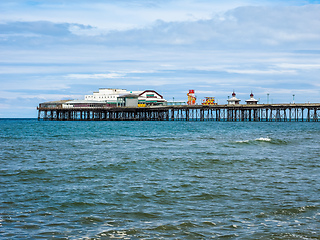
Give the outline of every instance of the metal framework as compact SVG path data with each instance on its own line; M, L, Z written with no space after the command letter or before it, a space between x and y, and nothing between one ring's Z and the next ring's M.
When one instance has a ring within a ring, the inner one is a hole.
M313 104L279 104L239 105L201 105L187 106L189 105L173 106L143 107L119 107L107 108L103 107L99 108L54 108L38 107L38 120L67 121L213 121L244 122L288 122L295 121L318 122L320 113L320 102Z

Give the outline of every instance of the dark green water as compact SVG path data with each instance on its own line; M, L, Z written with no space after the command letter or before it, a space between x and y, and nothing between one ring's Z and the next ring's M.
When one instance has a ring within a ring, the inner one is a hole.
M0 239L213 239L320 239L320 123L230 123L208 122L47 122L32 120L0 120L0 178L1 184L0 197Z

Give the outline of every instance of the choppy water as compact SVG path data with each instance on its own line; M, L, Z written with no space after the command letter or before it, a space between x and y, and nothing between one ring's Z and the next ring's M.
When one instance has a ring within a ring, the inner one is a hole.
M235 123L201 122L41 122L34 120L0 120L0 179L1 183L0 222L0 238L7 239L208 239L320 239L320 123Z

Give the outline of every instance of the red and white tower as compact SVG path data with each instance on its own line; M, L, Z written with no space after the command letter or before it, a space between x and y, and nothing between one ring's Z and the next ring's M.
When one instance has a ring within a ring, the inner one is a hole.
M190 105L194 105L196 104L196 100L195 91L193 90L189 90L189 93L187 94L188 98L187 104Z

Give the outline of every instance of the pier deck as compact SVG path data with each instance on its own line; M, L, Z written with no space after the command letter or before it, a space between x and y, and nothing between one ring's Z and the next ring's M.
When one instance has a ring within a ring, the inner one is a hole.
M111 108L106 107L96 108L92 107L82 108L65 108L59 107L55 108L45 107L38 107L38 120L67 121L231 121L235 122L239 121L243 122L252 121L276 122L297 121L318 122L320 113L320 103L309 103L307 104L269 104L247 105L198 105L162 106L140 107L115 107Z

